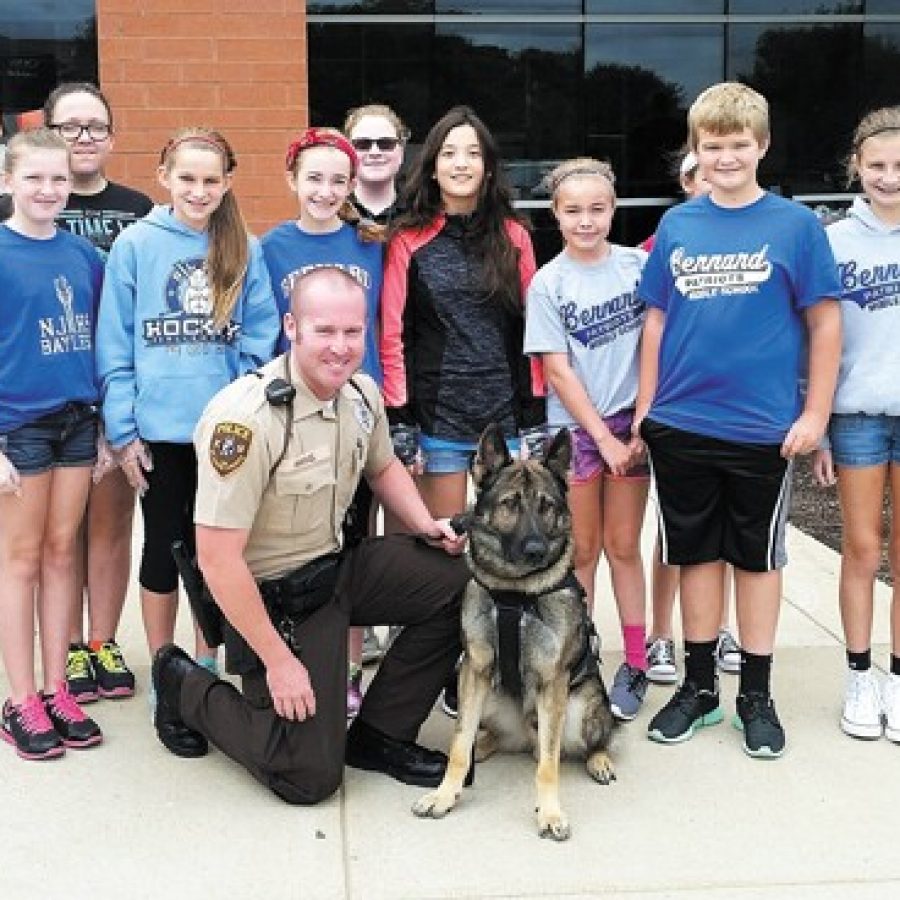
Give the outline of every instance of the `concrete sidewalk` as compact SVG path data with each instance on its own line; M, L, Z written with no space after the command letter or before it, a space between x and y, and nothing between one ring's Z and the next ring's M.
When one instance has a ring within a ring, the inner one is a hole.
M646 740L646 723L672 690L653 685L638 720L619 730L614 753L619 780L607 788L593 783L577 762L563 765L562 794L574 835L564 844L537 839L533 811L534 764L528 757L495 757L478 767L475 783L448 818L422 822L409 812L420 791L380 776L348 770L345 785L330 801L313 808L292 808L280 802L217 751L202 760L181 760L169 755L155 739L145 699L149 673L136 595L130 596L119 638L140 682L138 696L128 701L95 703L90 710L105 730L105 745L46 764L23 762L7 746L0 749L2 836L0 843L0 900L94 900L108 894L124 899L175 897L283 900L489 898L760 898L888 898L900 887L896 821L900 795L900 747L886 741L862 742L846 737L837 729L845 668L837 601L838 555L793 530L773 686L790 745L781 761L752 761L741 752L739 734L729 724L737 678L722 676L726 724L702 731L687 744L665 747ZM598 592L598 625L604 640L604 673L608 682L620 660L620 639L607 583ZM874 659L881 668L888 658L888 589L878 586ZM423 742L445 749L452 725L438 710L425 725ZM182 620L180 639L189 647L189 632Z

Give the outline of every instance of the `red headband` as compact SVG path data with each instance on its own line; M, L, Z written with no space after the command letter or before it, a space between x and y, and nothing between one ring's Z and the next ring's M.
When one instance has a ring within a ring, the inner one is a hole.
M285 162L287 171L292 171L298 157L303 150L318 146L329 146L342 152L349 158L351 165L351 174L355 174L358 167L358 156L352 144L340 133L332 129L314 128L309 128L288 146Z

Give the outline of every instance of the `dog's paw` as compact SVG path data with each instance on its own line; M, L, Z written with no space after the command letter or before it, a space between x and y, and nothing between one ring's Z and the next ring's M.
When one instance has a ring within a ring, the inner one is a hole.
M412 812L419 817L440 818L447 814L456 804L457 796L445 793L438 789L424 795L412 805Z
M600 750L589 756L586 765L587 770L589 774L593 779L601 784L606 785L616 780L616 776L613 764L608 754Z
M542 838L550 838L556 841L563 841L568 839L571 834L571 829L567 819L562 812L558 812L549 814L543 813L539 810L538 813L538 824L539 836Z

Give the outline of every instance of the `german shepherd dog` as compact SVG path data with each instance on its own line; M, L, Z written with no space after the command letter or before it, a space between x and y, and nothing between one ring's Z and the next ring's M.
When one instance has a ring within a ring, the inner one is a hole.
M605 785L616 778L607 750L614 726L608 696L599 671L588 611L571 566L573 550L570 515L567 505L567 475L571 457L571 436L564 428L550 441L541 460L512 461L500 429L493 425L483 433L472 468L477 500L468 518L469 542L467 558L472 574L462 603L463 658L459 675L459 711L445 775L439 787L414 803L413 811L417 816L441 818L457 803L473 757L481 762L496 751L532 751L536 756L537 821L540 836L565 841L571 830L559 801L559 768L561 752L583 757L590 777ZM513 613L512 628L504 627L503 618Z

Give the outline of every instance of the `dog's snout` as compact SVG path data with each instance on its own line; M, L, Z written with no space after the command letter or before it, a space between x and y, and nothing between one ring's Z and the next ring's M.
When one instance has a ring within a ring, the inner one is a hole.
M526 537L523 543L522 550L523 556L531 563L536 563L542 560L547 551L547 541L535 533Z

